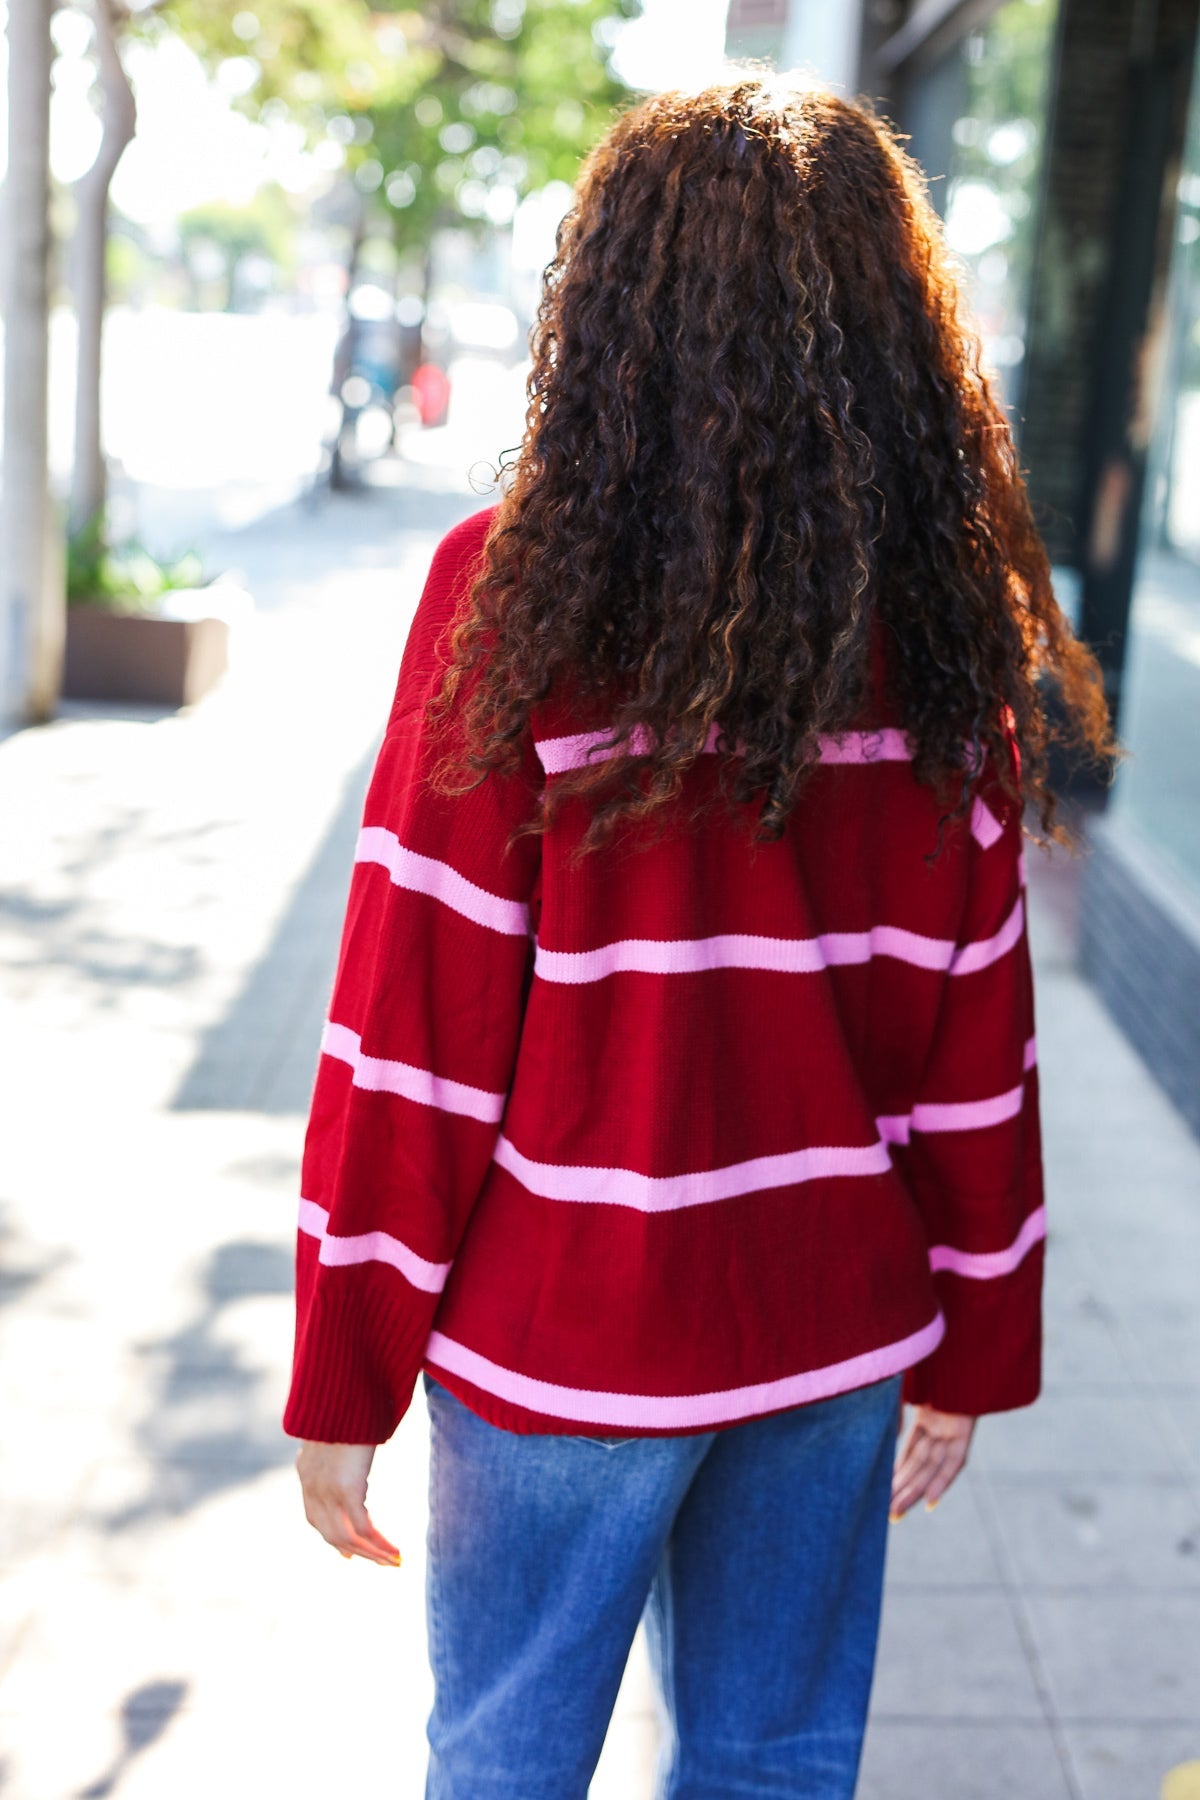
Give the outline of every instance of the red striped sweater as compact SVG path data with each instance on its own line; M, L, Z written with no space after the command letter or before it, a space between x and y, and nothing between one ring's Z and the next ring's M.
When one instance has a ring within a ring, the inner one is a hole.
M299 1232L296 1354L284 1426L295 1437L379 1443L398 1425L423 1366L492 1424L523 1432L675 1433L724 1426L905 1371L905 1397L973 1415L1027 1404L1038 1394L1044 1213L1020 816L993 773L932 864L939 803L913 779L905 735L891 726L829 742L780 843L758 844L720 808L699 826L640 829L572 864L587 813L573 800L549 834L507 840L535 807L540 784L605 746L603 722L541 709L520 775L492 776L461 799L438 796L428 778L442 749L422 722L441 637L470 582L494 508L452 529L437 549L403 659L396 698L369 790L306 1141ZM697 794L716 780L717 755L702 755L687 778Z

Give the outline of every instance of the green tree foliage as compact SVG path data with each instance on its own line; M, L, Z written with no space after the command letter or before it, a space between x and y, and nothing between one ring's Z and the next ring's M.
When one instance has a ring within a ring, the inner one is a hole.
M365 108L373 133L360 162L359 179L374 182L396 218L397 239L409 245L426 242L437 225L504 218L517 198L554 180L573 181L581 159L608 124L614 107L629 96L609 64L613 25L641 12L640 0L430 0L422 9L395 15L422 77L410 96L380 95Z
M965 52L965 107L957 125L953 172L955 179L978 181L992 190L1010 221L1009 233L1001 241L1008 260L1010 290L1024 302L1032 275L1034 223L1032 212L1042 151L1042 133L1058 0L1007 0L982 30L967 40Z
M395 218L397 238L408 247L424 245L438 225L503 219L518 198L554 179L573 180L580 160L628 92L609 66L614 24L640 14L642 0L427 0L421 6L369 7L360 0L248 0L246 7L214 7L205 0L167 0L140 27L148 32L177 31L209 66L236 61L243 109L262 118L284 118L302 125L312 142L327 134L341 144L363 195L375 195Z
M211 201L181 214L177 221L183 261L190 266L197 248L210 248L218 254L224 267L224 305L236 305L238 297L238 271L247 258L259 257L276 269L287 271L294 260L297 210L290 198L274 185L265 185L245 204Z
M404 45L387 37L385 18L359 0L248 0L248 4L211 5L211 0L164 0L159 7L143 16L140 28L150 35L171 31L182 37L208 67L235 61L244 84L241 102L247 112L299 122L313 138L322 134L332 113L341 110L359 111L394 84L405 93L419 72L408 68Z

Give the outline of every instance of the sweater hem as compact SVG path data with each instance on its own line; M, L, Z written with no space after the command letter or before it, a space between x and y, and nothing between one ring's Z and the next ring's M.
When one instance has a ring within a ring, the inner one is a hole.
M599 1392L554 1384L504 1367L436 1331L431 1333L422 1368L488 1424L521 1435L567 1435L676 1436L724 1429L890 1378L927 1357L945 1336L945 1320L939 1308L923 1327L903 1338L830 1365L772 1380L714 1392L671 1395Z

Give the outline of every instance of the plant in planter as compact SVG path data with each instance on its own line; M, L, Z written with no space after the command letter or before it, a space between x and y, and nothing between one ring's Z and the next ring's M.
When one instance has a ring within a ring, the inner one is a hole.
M67 625L63 687L64 697L131 701L179 707L203 697L224 672L228 661L229 605L219 583L203 585L200 558L192 552L173 562L159 561L134 540L113 548L105 540L102 521L96 520L70 538L67 561Z

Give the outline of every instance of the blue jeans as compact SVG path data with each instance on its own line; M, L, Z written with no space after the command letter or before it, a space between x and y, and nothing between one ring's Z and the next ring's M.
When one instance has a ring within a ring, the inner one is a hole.
M846 1800L854 1794L875 1660L901 1381L896 1377L720 1432L626 1439L512 1434L487 1424L426 1375L432 1442L427 1604L435 1691L426 1800L584 1800L601 1750L629 1649L642 1613L667 1727L656 1790L661 1800L735 1800L736 1796Z

